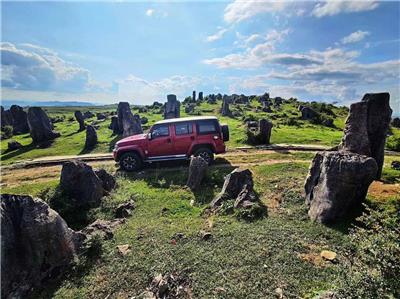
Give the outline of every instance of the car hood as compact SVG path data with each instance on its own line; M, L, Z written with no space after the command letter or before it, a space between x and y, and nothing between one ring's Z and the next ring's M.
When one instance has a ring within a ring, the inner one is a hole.
M137 142L141 142L147 140L147 134L137 134L135 135L134 135L124 138L120 140L115 144L118 146L123 146L127 144L132 144L132 142L136 143Z

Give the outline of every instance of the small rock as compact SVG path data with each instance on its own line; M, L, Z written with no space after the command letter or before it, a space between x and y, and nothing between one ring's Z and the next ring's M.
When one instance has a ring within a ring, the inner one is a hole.
M13 151L19 149L23 147L22 144L16 141L11 141L9 142L8 143L8 149L9 151Z
M131 248L129 244L125 244L123 245L117 245L117 249L120 255L124 256L128 255L131 251Z
M212 238L212 234L209 232L205 231L201 231L200 233L201 237L202 240L207 241L211 239Z
M284 298L283 296L283 292L282 288L279 288L279 287L275 289L275 291L277 298L281 298L280 299Z
M327 250L322 250L324 251L321 251L320 255L323 259L333 262L337 259L336 258L337 254L335 252Z
M132 214L132 210L135 209L135 204L133 200L131 200L127 202L120 205L116 208L115 214L116 218L127 218L131 216Z
M396 170L400 170L400 161L393 161L391 164L391 168Z

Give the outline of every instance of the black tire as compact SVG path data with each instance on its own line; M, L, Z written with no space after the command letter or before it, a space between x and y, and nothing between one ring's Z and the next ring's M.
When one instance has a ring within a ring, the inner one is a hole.
M132 152L128 152L121 155L119 163L121 168L122 169L128 172L131 172L140 170L143 166L143 162L141 158L137 153Z
M194 153L194 156L199 156L203 158L208 164L209 165L211 165L213 163L214 159L214 153L208 148L203 147L205 148L201 148L197 149Z
M221 129L224 143L225 141L229 141L229 129L228 125L221 125Z

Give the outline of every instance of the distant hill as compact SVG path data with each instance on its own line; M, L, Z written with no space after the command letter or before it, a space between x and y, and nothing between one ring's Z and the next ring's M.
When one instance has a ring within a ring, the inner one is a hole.
M1 103L2 106L7 109L8 108L12 105L18 105L23 107L30 106L55 107L78 106L94 106L99 105L99 104L87 102L73 101L40 101L18 100L3 100Z

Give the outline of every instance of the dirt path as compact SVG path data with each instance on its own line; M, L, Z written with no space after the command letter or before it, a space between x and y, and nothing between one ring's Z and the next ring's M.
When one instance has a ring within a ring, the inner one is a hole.
M55 165L59 165L66 161L74 159L79 159L86 162L99 161L108 161L113 160L112 153L99 153L95 154L77 155L53 156L43 157L30 160L22 161L17 162L10 165L6 165L2 166L3 171L5 169L26 168L48 166ZM254 152L266 150L269 151L273 151L282 152L291 150L292 151L314 151L329 150L329 147L309 144L310 145L286 144L275 144L273 145L252 147L248 146L228 149L226 155L234 153L247 152L249 151Z

